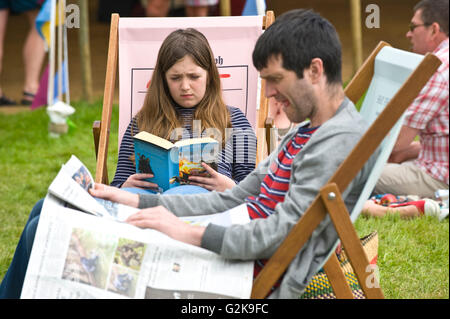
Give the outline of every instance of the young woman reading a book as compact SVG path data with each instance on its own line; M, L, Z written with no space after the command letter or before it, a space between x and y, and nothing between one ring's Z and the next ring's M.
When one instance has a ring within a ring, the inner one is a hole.
M219 155L217 172L207 165L203 164L211 177L189 177L190 184L202 187L203 189L221 191L232 187L243 179L255 168L256 154L256 137L248 121L242 112L237 108L225 105L222 97L220 77L211 48L205 36L195 29L180 29L171 33L163 42L159 51L155 68L143 106L130 123L122 139L119 152L117 170L111 185L129 189L154 189L158 186L145 180L152 174L137 174L134 159L133 136L143 130L173 142L180 139L208 136L211 131L217 136L210 136L218 139L222 147ZM183 134L176 134L182 130Z

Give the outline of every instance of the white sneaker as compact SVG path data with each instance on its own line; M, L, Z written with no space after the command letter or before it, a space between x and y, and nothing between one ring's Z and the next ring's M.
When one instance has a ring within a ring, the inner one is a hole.
M438 216L439 221L441 221L449 216L449 208L441 208L441 211L439 217Z
M441 208L438 202L435 201L431 199L426 199L428 198L424 199L425 203L424 204L424 214L427 216L434 216L439 218L441 214Z

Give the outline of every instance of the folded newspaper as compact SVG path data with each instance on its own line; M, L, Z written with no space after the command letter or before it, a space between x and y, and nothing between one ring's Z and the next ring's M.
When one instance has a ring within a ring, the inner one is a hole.
M107 201L96 199L88 193L88 189L94 185L92 177L87 168L74 156L63 166L55 179L51 184L44 202L24 283L21 298L50 298L55 299L78 298L169 298L250 298L253 275L253 262L244 262L227 260L210 251L174 240L163 234L154 230L137 228L122 221L128 217L139 209ZM248 222L248 216L237 215L238 210L234 209L224 213L185 219L186 222L205 225L211 222L224 225Z

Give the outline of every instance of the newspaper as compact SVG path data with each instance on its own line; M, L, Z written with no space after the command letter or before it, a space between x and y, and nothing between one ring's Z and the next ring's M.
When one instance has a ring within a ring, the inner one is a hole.
M88 171L76 157L72 157L70 161L63 166L45 198L23 287L21 298L61 299L108 298L146 298L150 299L169 298L250 298L253 278L253 262L234 261L225 259L213 252L177 241L159 232L149 229L141 229L123 222L131 214L139 210L125 205L114 205L96 200L87 192L87 188L92 186L92 179ZM206 225L210 222L226 225L248 222L248 216L239 215L235 209L224 213L185 219L188 223ZM88 172L91 182L81 183L81 178L74 183L73 173L81 170ZM82 197L87 202L80 203Z
M130 215L138 211L137 209L124 205L101 199L96 199L89 194L88 189L94 187L94 180L91 174L87 168L76 156L72 155L69 161L63 165L56 177L49 186L48 193L53 195L61 200L65 202L65 206L81 210L84 212L101 217L105 217L120 221L124 221Z

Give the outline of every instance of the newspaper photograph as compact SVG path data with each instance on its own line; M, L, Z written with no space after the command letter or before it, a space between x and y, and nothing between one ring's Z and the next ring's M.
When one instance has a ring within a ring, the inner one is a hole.
M235 298L250 298L253 278L253 262L240 262L227 260L210 251L174 240L164 234L148 229L140 229L128 224L87 214L64 206L63 202L51 195L46 196L22 292L21 298L49 298L53 299L78 298Z
M88 213L99 216L103 216L107 215L106 209L100 204L88 193L88 189L93 187L94 184L92 176L86 167L73 155L66 164L64 164L49 187L48 191L50 193L71 205Z
M90 172L76 156L72 155L69 161L63 165L61 169L49 187L48 192L53 195L64 201L67 207L72 207L97 216L105 217L120 221L124 221L130 215L138 211L137 209L124 205L101 199L95 198L87 191L94 186L94 180Z

